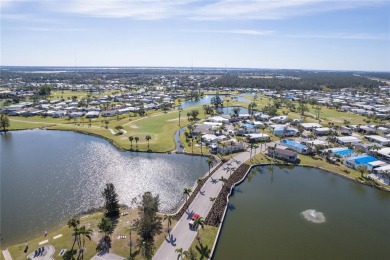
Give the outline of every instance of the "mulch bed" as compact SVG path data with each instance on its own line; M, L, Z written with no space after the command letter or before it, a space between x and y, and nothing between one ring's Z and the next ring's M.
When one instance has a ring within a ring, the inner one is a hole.
M238 167L236 171L232 173L227 182L222 188L222 189L215 201L210 211L205 220L205 224L208 225L218 227L221 222L225 209L227 205L227 196L229 195L231 187L235 185L237 182L241 181L247 172L250 167L250 166L246 164L242 164L242 165Z

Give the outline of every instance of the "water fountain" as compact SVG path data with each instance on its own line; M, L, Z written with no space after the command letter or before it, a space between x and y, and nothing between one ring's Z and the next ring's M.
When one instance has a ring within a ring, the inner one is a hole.
M309 209L302 212L301 213L305 219L311 222L316 223L323 223L327 220L326 219L323 213L315 210L313 209Z

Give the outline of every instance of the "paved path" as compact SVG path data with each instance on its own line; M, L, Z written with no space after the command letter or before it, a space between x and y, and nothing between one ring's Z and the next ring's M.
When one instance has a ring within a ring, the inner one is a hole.
M90 260L125 260L126 258L113 254L109 253L105 253L107 254L96 255Z
M12 258L8 250L9 249L4 249L6 250L2 250L2 254L3 254L5 260L12 260Z
M211 209L213 202L210 201L209 197L217 197L222 187L222 182L218 181L221 177L228 178L230 173L226 169L232 167L236 168L250 158L250 152L245 151L232 158L215 172L204 185L191 204L188 209L175 226L169 237L167 237L152 259L161 260L167 259L172 260L177 259L177 253L174 251L178 248L183 248L183 250L188 250L188 249L195 238L197 234L195 230L190 230L188 223L194 213L196 213L205 218Z

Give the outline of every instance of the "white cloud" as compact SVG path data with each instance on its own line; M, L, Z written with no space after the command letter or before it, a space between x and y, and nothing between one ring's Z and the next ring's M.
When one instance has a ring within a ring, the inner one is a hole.
M295 38L318 39L336 39L357 40L389 40L388 35L378 34L360 34L340 33L335 33L333 34L317 34L297 35L284 35L280 37Z
M27 2L33 3L40 6L45 10L56 12L60 12L84 16L111 18L128 18L150 20L154 20L170 18L177 18L199 20L238 20L281 19L285 19L294 16L313 14L317 13L383 4L388 1L371 0L369 1L351 0L260 0L0 0L1 7L17 6Z
M199 8L191 18L197 20L249 20L247 19L257 20L264 19L262 20L284 19L295 16L305 15L332 11L377 5L386 3L386 1L378 1L374 0L370 1L342 0L337 1L313 0L277 0L273 1L267 0L220 0L216 2Z
M42 32L79 32L86 31L85 29L77 28L63 28L45 27L22 27L20 28L13 28L13 30L25 31Z
M58 11L70 13L95 17L116 18L125 18L127 17L136 19L153 20L161 19L171 17L182 16L185 12L185 6L193 2L193 0L175 0L171 1L153 0L132 0L128 1L124 0L113 0L109 1L105 0L67 0L69 1L64 1L50 5L51 9Z

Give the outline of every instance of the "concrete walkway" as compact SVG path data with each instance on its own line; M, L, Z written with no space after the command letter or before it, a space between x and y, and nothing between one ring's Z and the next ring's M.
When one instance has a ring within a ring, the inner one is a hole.
M246 151L237 155L231 159L216 171L203 186L189 207L187 211L181 218L175 226L170 235L165 240L156 253L153 258L157 260L173 259L177 259L177 253L174 251L178 248L183 248L183 250L188 250L196 236L197 232L189 228L189 221L195 213L200 214L201 217L205 218L211 209L213 204L209 198L212 197L217 197L222 187L223 183L219 180L221 177L228 178L230 174L227 168L236 168L250 158L250 153ZM253 154L254 156L254 149Z
M2 250L2 254L3 254L5 260L12 260L12 258L8 250L9 249L4 249L6 250Z
M107 254L96 255L90 260L126 260L126 258L110 253L105 253Z

